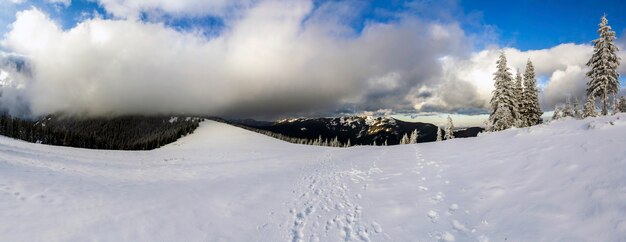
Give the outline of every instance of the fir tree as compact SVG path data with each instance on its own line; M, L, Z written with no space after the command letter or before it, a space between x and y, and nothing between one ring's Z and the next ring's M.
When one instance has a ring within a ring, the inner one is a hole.
M619 100L619 108L620 112L626 112L626 98L623 96L621 96Z
M514 84L514 98L517 104L517 108L518 114L516 115L517 117L515 122L515 126L520 127L524 126L525 121L524 118L521 113L522 111L522 104L524 99L523 94L523 79L519 69L517 69Z
M525 71L524 76L524 84L523 95L522 112L525 127L540 124L542 120L540 116L544 113L541 110L538 97L538 91L534 68L534 67L530 59L527 62Z
M400 144L409 144L409 139L406 133L405 133L403 137L401 139Z
M508 107L505 103L500 103L500 105L497 109L495 115L497 115L499 118L492 122L492 130L497 131L504 130L510 128L512 123L513 119L511 112Z
M566 101L562 109L561 116L564 117L574 117L574 112L571 103L569 96L568 98L567 96Z
M602 104L602 115L608 115L608 103L609 95L613 94L614 96L619 90L619 74L617 73L617 69L620 63L620 58L617 56L618 48L613 42L615 39L615 33L609 25L606 16L602 16L598 31L600 37L593 41L594 45L594 53L591 58L586 64L591 70L585 74L591 79L587 83L587 95L601 98Z
M518 105L515 98L513 81L507 65L507 61L504 52L502 52L498 61L497 62L497 70L494 74L495 88L490 103L492 111L489 120L493 125L492 127L494 131L503 130L512 127L517 119L518 110L517 109Z
M555 106L554 111L552 118L552 120L557 120L561 118L562 117L561 114L561 109L557 106Z
M450 116L448 116L447 119L447 125L445 129L445 133L444 137L446 140L453 139L454 137L453 131L454 127L453 122Z
M596 108L595 103L595 95L590 95L587 100L584 106L583 114L583 118L589 117L593 117L597 116Z
M416 144L418 139L419 132L418 132L416 128L411 134L409 143L412 144Z
M442 129L439 127L437 127L437 136L436 141L441 141L443 140L442 133Z

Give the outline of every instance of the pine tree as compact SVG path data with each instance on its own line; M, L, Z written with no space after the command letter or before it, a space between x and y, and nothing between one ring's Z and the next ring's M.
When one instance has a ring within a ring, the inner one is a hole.
M535 74L534 67L530 59L527 61L526 68L524 74L524 83L522 107L522 111L521 111L523 118L525 127L536 125L541 123L542 121L541 117L543 113L541 110L539 102L537 84Z
M439 127L437 127L437 136L436 141L441 141L443 140L442 133L442 129Z
M571 103L569 96L568 98L567 96L566 101L562 109L561 116L564 117L574 117L574 112Z
M445 132L444 139L448 140L450 139L454 139L454 136L453 131L454 127L453 122L450 116L448 116L447 119L447 125L445 129Z
M416 128L411 134L409 143L412 144L416 144L418 139L419 132L418 132Z
M595 95L590 95L587 100L584 106L583 114L583 118L589 117L593 117L597 116L596 108L595 103Z
M400 144L409 144L409 139L406 133L405 133L403 137L401 139Z
M591 58L586 64L591 70L585 74L591 79L587 83L587 95L601 98L602 104L602 115L608 115L608 103L609 95L613 94L614 96L619 90L619 75L617 72L620 60L616 53L619 51L617 46L613 42L615 39L615 33L609 25L606 16L602 16L598 31L600 37L593 41L594 45L594 53Z
M619 100L619 108L620 112L626 112L626 98L623 96L621 96Z
M516 117L515 125L516 127L520 127L524 126L525 121L524 118L521 113L522 111L522 104L524 99L523 94L524 96L523 90L524 92L523 85L523 79L519 69L517 69L514 84L514 98L516 102L517 106L517 109L518 113L516 114L517 118Z
M552 120L557 120L561 118L562 117L561 114L561 109L557 106L555 106L552 118Z
M500 105L496 111L497 112L493 115L497 115L499 118L494 121L496 122L492 122L492 130L497 131L504 130L510 128L513 120L514 119L508 107L505 103L500 103Z
M573 104L574 113L574 117L578 119L582 118L582 113L580 109L580 102L578 96L576 96L574 100L574 106Z
M502 52L498 61L497 62L497 70L494 74L495 87L492 98L490 102L492 111L489 120L493 125L492 127L494 131L503 130L512 127L517 119L518 111L517 109L518 105L515 98L513 81L507 65L507 61L504 52Z

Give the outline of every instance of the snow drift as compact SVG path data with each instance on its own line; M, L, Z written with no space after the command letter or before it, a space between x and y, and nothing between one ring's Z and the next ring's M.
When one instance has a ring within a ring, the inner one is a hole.
M56 147L28 143L0 137L0 239L11 241L65 241L69 240L130 241L338 241L437 241L623 241L626 231L626 113L621 115L581 120L560 120L549 124L482 135L476 138L386 147L327 148L290 144L221 123L207 121L201 124L195 133L165 147L151 151L103 151Z

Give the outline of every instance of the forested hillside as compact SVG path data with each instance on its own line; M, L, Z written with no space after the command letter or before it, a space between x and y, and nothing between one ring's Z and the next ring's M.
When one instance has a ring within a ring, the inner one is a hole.
M73 147L97 149L130 150L150 150L172 142L183 136L192 132L198 127L199 118L190 118L155 116L151 117L141 116L130 116L111 118L82 118L64 117L60 115L50 115L37 119L32 120L15 118L5 114L0 117L0 134L30 142Z

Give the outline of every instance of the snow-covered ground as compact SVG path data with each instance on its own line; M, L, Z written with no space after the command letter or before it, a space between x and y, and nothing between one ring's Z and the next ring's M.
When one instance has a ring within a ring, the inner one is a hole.
M626 115L614 116L583 120L562 120L528 129L518 129L444 142L383 147L326 148L291 144L216 122L205 121L195 133L161 149L140 152L87 150L32 144L0 137L0 241L353 241L626 241Z

